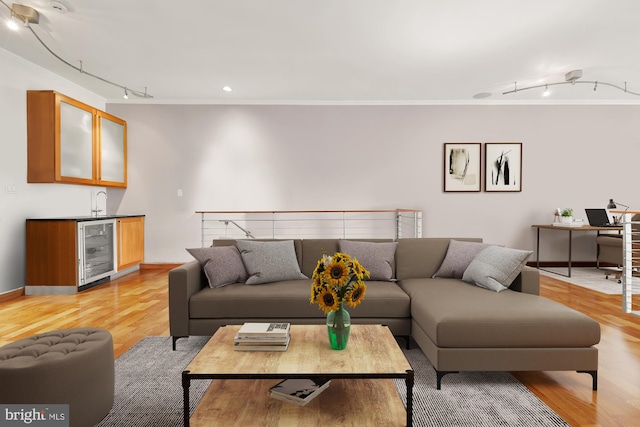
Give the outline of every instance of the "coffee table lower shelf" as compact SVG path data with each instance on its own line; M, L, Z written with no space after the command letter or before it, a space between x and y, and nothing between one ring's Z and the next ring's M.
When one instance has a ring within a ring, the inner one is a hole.
M313 426L324 427L329 425L352 426L406 426L407 413L392 379L350 379L332 379L328 388L304 407L271 398L269 394L269 388L278 383L279 379L225 380L214 380L205 393L190 420L190 426Z

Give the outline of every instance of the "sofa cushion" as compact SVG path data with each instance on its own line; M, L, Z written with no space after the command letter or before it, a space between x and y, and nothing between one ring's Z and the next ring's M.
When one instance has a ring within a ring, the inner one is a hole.
M340 251L339 242L340 239L335 238L333 239L301 239L301 251L304 255L301 264L301 272L309 277L311 277L317 265L318 261L322 258L323 254L330 255ZM367 239L365 240L357 240L364 242L393 242L393 239ZM394 268L394 278L395 276L395 266Z
M484 288L499 292L508 288L522 270L526 261L533 252L496 246L489 246L478 253L465 271L462 278L465 282L473 283Z
M326 317L318 306L309 302L311 280L289 280L269 283L254 287L250 291L243 284L233 284L217 289L205 288L191 297L189 303L190 318L212 319L239 318L248 320L266 318L270 319L295 318L322 318ZM366 297L362 303L356 308L346 307L352 317L367 318L410 318L410 297L394 282L368 281Z
M504 348L521 347L525 348L586 347L597 344L600 339L600 327L598 323L584 314L543 297L522 293L508 289L497 294L457 279L409 279L398 282L411 298L411 314L414 322L418 323L436 346L452 348Z
M339 240L340 252L345 253L358 260L363 267L369 271L370 275L369 280L381 280L388 281L393 279L393 272L394 260L397 244L397 242L369 242L345 240Z
M291 240L289 239L227 239L213 239L211 246L215 247L224 246L236 246L236 242L240 240L247 240L255 242L271 242L276 241ZM298 265L302 265L302 239L294 239L293 241ZM337 239L335 239L337 243Z
M461 279L468 266L478 253L487 247L488 244L473 242L460 241L452 239L449 244L445 258L437 271L432 277L453 278Z
M301 272L309 277L311 277L319 261L323 255L331 255L339 251L338 239L302 239L302 249L303 257L301 267Z
M209 286L212 288L219 287L238 282L244 282L247 278L247 273L240 254L237 248L233 246L227 246L225 247L214 247L186 249L201 265L208 280Z
M396 279L401 280L407 278L431 278L441 265L445 257L451 238L403 238L398 240L398 246L396 252ZM455 239L459 241L469 241L482 242L482 239L458 238Z
M309 278L302 274L297 260L293 242L292 240L262 242L256 241L240 240L236 242L236 246L240 252L245 267L249 276L245 283L251 285L287 280L304 279Z

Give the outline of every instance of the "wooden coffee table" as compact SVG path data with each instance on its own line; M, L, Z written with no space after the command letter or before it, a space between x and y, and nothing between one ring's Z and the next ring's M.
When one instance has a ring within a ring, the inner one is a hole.
M239 352L233 350L234 337L240 326L226 326L219 329L182 373L184 397L184 425L221 425L308 426L336 424L344 426L382 425L391 426L412 425L412 394L414 375L412 368L387 327L379 325L352 325L348 346L345 350L337 351L330 348L325 325L292 325L290 346L286 352ZM269 388L284 378L332 378L330 386L304 407L270 398ZM198 379L214 379L191 418L189 418L189 395L190 381ZM405 378L407 390L407 405L405 409L392 378Z

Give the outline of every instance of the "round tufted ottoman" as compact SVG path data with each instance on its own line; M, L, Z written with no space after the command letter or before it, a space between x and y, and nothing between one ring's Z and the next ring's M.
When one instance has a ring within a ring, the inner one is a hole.
M70 426L86 427L94 425L107 415L112 408L114 397L114 356L112 336L107 330L87 327L52 331L23 339L0 348L0 404L69 404L69 415Z

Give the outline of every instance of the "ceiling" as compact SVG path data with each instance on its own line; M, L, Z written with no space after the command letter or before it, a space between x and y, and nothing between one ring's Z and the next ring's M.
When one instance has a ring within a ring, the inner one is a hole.
M51 50L73 65L110 81L154 96L150 101L133 96L122 100L123 90L75 70L52 56L25 27L15 32L0 24L0 48L10 51L106 98L110 102L205 103L377 104L570 103L640 103L640 97L600 84L594 92L595 83L551 86L552 95L542 98L543 87L503 96L504 91L527 86L565 81L565 72L583 70L581 81L597 81L615 84L640 94L640 0L277 0L193 0L186 2L159 0L58 0L69 12L61 13L52 8L52 0L19 0L40 12L40 22L31 26ZM0 2L0 20L9 19L10 11ZM221 90L230 85L232 92Z

